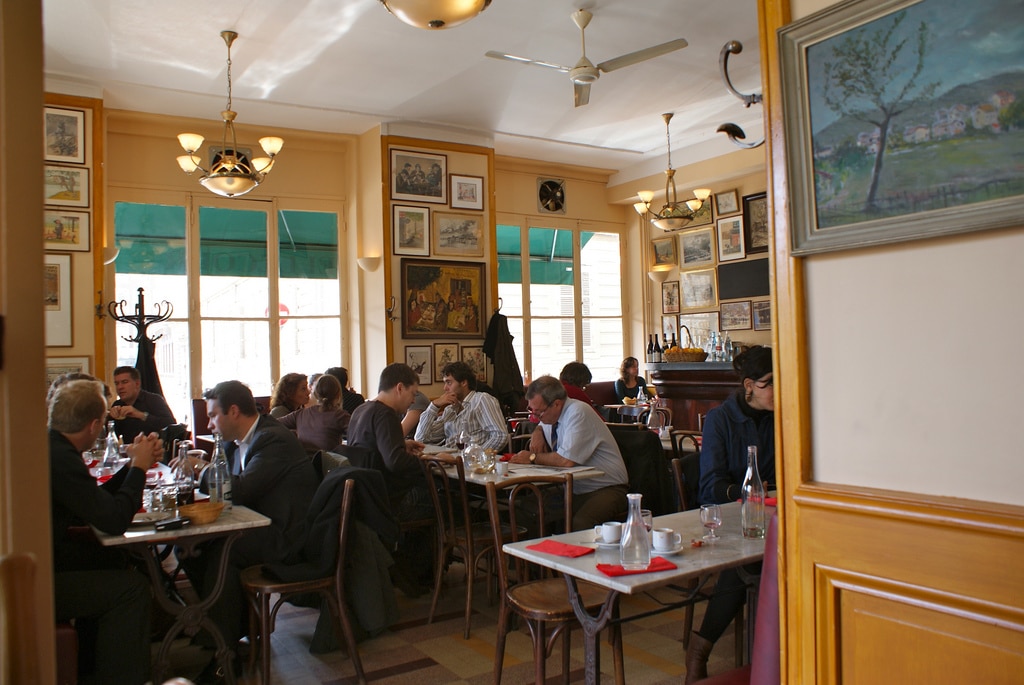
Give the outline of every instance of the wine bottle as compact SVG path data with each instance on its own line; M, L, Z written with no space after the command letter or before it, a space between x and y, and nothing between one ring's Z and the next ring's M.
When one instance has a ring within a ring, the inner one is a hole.
M654 351L653 338L649 333L648 340L648 344L646 350L645 363L652 363L653 359Z
M662 348L659 342L659 334L656 333L654 337L654 342L653 363L661 363L663 360L663 355Z

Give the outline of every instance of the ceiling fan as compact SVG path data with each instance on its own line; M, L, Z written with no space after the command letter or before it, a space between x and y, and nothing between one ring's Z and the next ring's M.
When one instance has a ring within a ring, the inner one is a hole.
M602 72L609 72L632 65L681 49L688 45L687 41L681 38L626 54L600 63L595 66L585 55L585 30L593 17L592 13L584 9L578 9L570 16L581 32L582 56L575 66L571 67L495 51L487 51L486 56L497 59L538 66L553 69L569 75L574 87L574 102L576 107L588 104L591 84L599 78Z

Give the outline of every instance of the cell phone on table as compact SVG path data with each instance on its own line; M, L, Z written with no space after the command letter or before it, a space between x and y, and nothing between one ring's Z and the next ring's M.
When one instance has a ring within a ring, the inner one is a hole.
M191 522L187 517L175 517L156 522L154 526L157 531L174 530L182 528L190 524Z

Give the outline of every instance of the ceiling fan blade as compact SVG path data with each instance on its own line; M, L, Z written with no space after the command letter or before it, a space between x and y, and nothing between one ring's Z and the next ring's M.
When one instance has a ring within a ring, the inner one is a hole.
M541 67L553 69L567 74L571 68L569 67L548 62L532 59L495 51L487 51L485 56L495 59L514 62L516 63L533 65Z
M582 83L574 82L574 106L577 107L583 106L588 104L590 95L591 83Z
M688 43L685 39L681 38L640 50L608 60L597 65L598 70L606 73L629 66L687 47Z

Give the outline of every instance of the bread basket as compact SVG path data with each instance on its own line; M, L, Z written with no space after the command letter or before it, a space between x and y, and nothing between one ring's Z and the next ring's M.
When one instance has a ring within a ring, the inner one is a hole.
M178 512L180 516L187 518L191 521L193 525L207 525L217 520L225 506L223 502L214 503L207 500L206 501L178 506Z
M707 352L693 346L693 339L687 326L681 325L681 339L683 331L685 334L684 342L688 346L684 348L670 348L663 352L663 359L667 362L704 362L708 356Z

